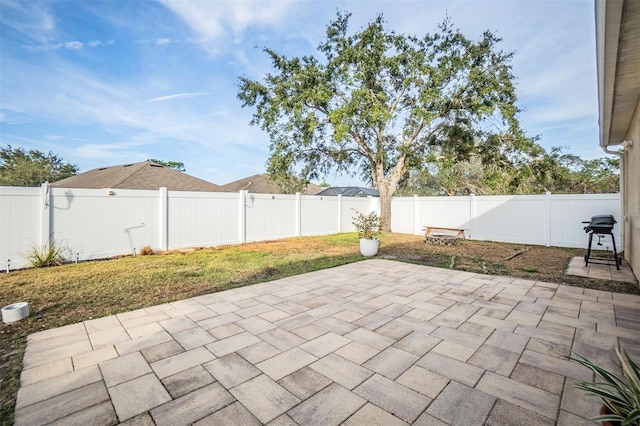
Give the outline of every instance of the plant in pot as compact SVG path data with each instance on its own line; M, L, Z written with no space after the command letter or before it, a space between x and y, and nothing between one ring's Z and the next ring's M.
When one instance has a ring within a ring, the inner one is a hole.
M356 211L352 222L359 234L360 240L360 251L363 256L373 256L377 254L379 247L379 238L380 230L384 223L384 219L379 216L375 211L368 214L364 214L358 211Z
M601 422L605 425L640 425L640 369L623 348L620 350L616 349L622 372L622 378L579 355L572 359L593 371L597 377L596 382L577 382L576 387L585 391L590 394L601 398L603 405L600 411L600 415L589 420Z

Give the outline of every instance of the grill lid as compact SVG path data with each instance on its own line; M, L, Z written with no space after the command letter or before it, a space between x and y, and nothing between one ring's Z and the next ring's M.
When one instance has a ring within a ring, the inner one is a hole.
M588 223L588 225L584 227L585 232L587 233L591 232L599 234L604 233L611 233L613 229L615 223L617 223L613 215L597 215L592 217L590 222L582 222L584 223Z
M613 226L616 222L617 223L613 215L595 215L597 216L592 216L590 223L590 225L609 225Z

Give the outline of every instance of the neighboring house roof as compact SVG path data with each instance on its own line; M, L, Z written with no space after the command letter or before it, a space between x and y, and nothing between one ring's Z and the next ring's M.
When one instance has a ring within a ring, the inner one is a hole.
M620 145L625 138L640 97L640 2L635 0L613 0L603 1L597 0L595 4L596 8L597 59L600 115L600 146Z
M269 174L265 173L263 174L258 174L251 176L232 182L223 185L223 187L229 190L234 191L246 190L250 193L255 193L278 194L283 192L270 180ZM303 193L311 195L315 194L323 189L321 186L312 183L308 183Z
M50 187L69 188L91 188L98 189L105 188L138 189L155 190L164 187L172 191L228 192L229 190L220 186L161 165L150 161L98 168L52 183Z
M379 192L377 189L362 187L329 187L318 193L315 195L330 196L335 196L339 195L355 197L364 197L368 196L379 197Z

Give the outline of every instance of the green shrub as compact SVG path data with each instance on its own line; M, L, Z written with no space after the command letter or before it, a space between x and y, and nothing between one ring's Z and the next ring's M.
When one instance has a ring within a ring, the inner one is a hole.
M30 262L32 266L40 268L45 267L61 265L65 262L64 254L64 249L56 243L51 243L41 246L32 246L25 257Z
M572 359L593 371L600 380L594 383L586 382L580 382L576 384L577 388L585 391L589 394L599 397L608 409L608 413L589 419L598 422L618 422L622 425L640 425L640 370L638 366L631 358L623 348L620 352L616 347L616 351L624 377L619 377L579 355Z
M365 215L357 210L352 222L356 229L359 234L360 238L371 239L376 238L379 234L381 229L385 222L383 218L379 216L375 211Z

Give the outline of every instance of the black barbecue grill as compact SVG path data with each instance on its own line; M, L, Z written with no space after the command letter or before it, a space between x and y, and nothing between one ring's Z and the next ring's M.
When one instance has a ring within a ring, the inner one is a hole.
M618 257L613 230L615 223L617 223L613 215L597 215L592 217L590 221L582 223L589 224L584 227L585 232L589 234L588 249L587 253L585 256L585 266L587 266L591 263L605 263L600 261L607 261L607 263L611 261L610 259L600 257L596 258L591 256L591 252L593 237L595 234L598 238L597 245L602 245L601 239L606 235L610 235L612 240L613 248L613 260L618 270L622 260Z

